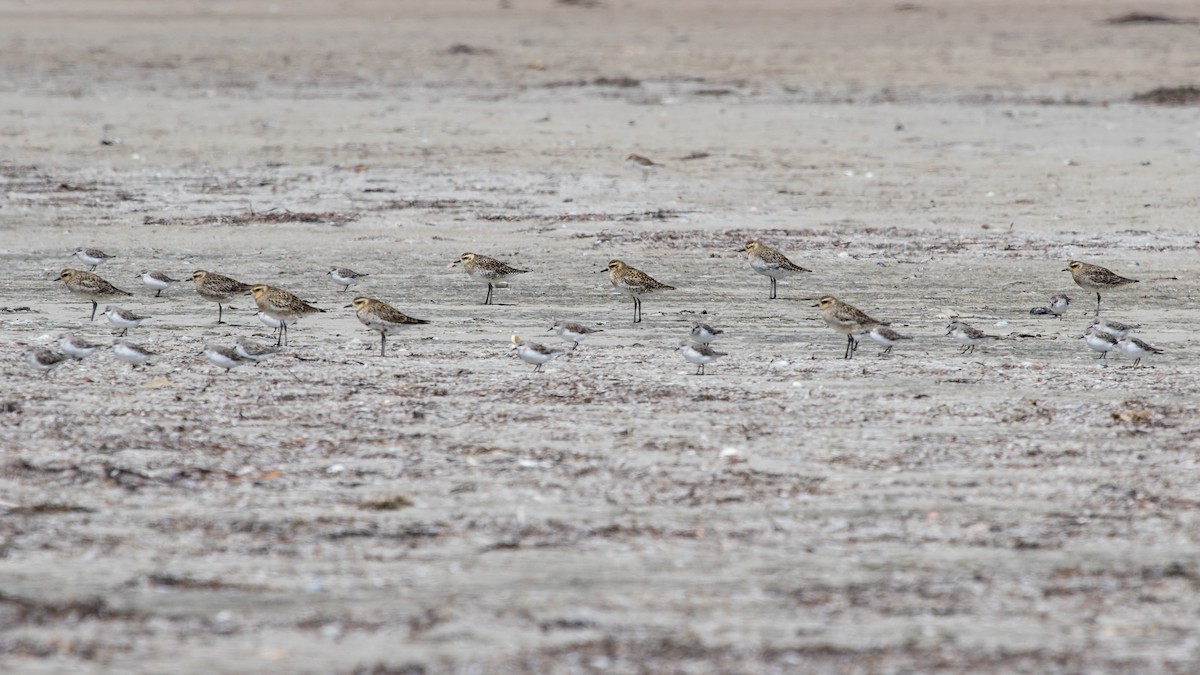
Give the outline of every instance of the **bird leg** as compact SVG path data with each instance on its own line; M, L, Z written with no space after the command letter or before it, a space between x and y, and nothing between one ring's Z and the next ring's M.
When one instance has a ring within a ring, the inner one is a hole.
M95 314L97 310L98 305L96 301L94 300L91 301L93 306L91 317L90 321L94 321Z

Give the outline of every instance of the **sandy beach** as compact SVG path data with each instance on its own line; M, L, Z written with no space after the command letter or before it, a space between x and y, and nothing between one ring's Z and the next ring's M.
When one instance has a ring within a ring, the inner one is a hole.
M1134 103L1135 94L1200 81L1200 9L1187 2L703 2L632 0L268 3L0 2L0 512L0 671L19 673L1192 673L1200 661L1200 348L1197 107ZM298 320L276 357L226 373L200 355L204 345L275 341L248 294L229 301L223 325L189 280L197 268L286 289L326 311ZM110 302L150 317L126 338L157 353L136 370L112 356L113 330L57 279L81 245L112 254L96 273L132 295ZM1071 259L1099 264L1140 282L1103 294L1102 317L1138 325L1137 336L1163 350L1138 366L1116 352L1101 360L1080 340L1096 301L1063 270ZM832 294L912 337L887 355L865 340L851 361L814 304ZM569 350L548 328L564 318L602 330L536 372L512 352L511 335ZM380 341L346 306L360 293L430 322ZM645 296L642 323L600 270L618 258L677 289ZM21 355L69 330L105 348L42 376ZM778 300L739 250L752 238L769 243L812 272L778 282ZM470 251L527 269L484 306L486 287L449 265ZM678 351L697 320L723 329L704 377ZM956 317L998 338L964 355L945 327ZM158 296L134 276L148 268L182 279ZM345 293L324 274L333 265L369 274ZM1063 319L1029 313L1060 293L1073 299ZM634 152L662 165L647 175L624 160ZM1137 11L1178 22L1109 20Z

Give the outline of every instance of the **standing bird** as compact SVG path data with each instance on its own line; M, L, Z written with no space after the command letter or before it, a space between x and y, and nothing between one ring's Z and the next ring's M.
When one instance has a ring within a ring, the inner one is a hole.
M92 266L89 271L95 271L99 265L114 257L94 248L89 248L79 247L73 252L73 256L85 263Z
M1097 300L1096 313L1097 318L1100 312L1101 291L1118 288L1129 284L1138 283L1138 280L1123 277L1106 268L1078 261L1070 261L1064 271L1070 272L1076 284L1082 288L1096 293Z
M616 290L625 295L632 297L634 301L634 318L633 323L639 323L642 319L641 295L663 290L676 290L675 287L660 283L645 273L627 265L624 261L614 259L609 262L607 266L610 281Z
M327 273L333 283L344 286L343 292L348 291L349 287L355 283L357 279L370 275L366 273L359 273L347 268L330 267Z
M704 375L704 366L722 356L728 355L727 353L715 351L712 347L707 344L700 344L689 342L680 347L680 351L685 360L691 363L699 365L695 375Z
M844 359L852 359L857 346L856 335L866 333L880 326L889 326L888 322L880 321L871 317L855 307L843 302L832 296L822 296L814 307L819 307L823 318L829 327L847 336L847 344Z
M95 314L98 307L97 299L132 295L131 293L118 289L102 278L90 272L66 268L61 271L59 278L70 292L88 299L92 305L91 321L94 321Z
M463 253L459 259L451 263L449 267L453 267L461 263L468 276L473 280L487 284L487 294L485 298L484 305L492 304L493 287L507 288L507 283L502 281L508 276L518 274L527 273L528 270L519 269L492 258L472 253Z
M277 340L277 346L286 344L289 320L296 319L307 314L325 312L325 310L312 306L288 291L263 284L251 287L251 293L258 307L264 314L282 322L280 334Z
M885 347L880 356L890 354L894 346L901 341L914 339L911 336L903 335L887 326L881 325L872 328L866 335L867 338Z
M134 278L140 278L145 285L156 290L155 297L160 297L162 291L169 287L171 284L179 281L162 272L145 270L141 270Z
M696 343L706 345L712 343L718 336L725 331L715 328L707 324L696 322L692 326L689 332L690 338Z
M29 348L22 353L27 363L37 370L47 375L55 368L62 365L68 361L69 357L57 351L47 348Z
M1118 344L1118 339L1107 332L1090 325L1081 337L1089 349L1099 352L1101 353L1097 358L1102 359L1106 358L1108 352L1116 348Z
M1126 356L1135 359L1133 367L1139 366L1142 358L1151 354L1162 354L1163 351L1136 337L1127 337L1118 341L1116 347Z
M978 344L990 339L994 340L998 340L999 336L988 335L964 322L960 321L955 321L948 325L948 329L947 336L951 336L958 342L963 345L960 353L964 354L968 353L972 353Z
M267 315L261 311L257 311L256 314L257 318L266 326L272 328L272 334L275 334L279 332L285 322L278 320ZM286 322L289 325L294 324L296 320L294 318Z
M1051 298L1047 308L1051 314L1060 319L1069 307L1071 300L1067 295L1056 295Z
M649 174L661 167L662 165L657 163L646 157L636 153L632 153L625 159L642 172L644 183L648 178Z
M150 317L138 315L132 311L113 306L106 306L104 312L108 323L115 327L123 329L119 336L124 337L127 333L128 329L138 327L142 321Z
M769 299L777 299L777 279L799 273L806 273L812 271L795 264L781 252L756 240L752 240L746 243L743 249L738 249L747 253L751 267L756 272L770 278L770 292Z
M241 294L250 291L252 286L223 275L202 270L195 270L191 277L197 292L202 298L217 303L219 308L218 325L223 323L222 319L223 313L223 304L235 295Z
M550 348L538 343L528 342L523 340L517 335L513 335L511 338L513 345L512 349L516 351L519 358L528 363L536 364L534 372L539 372L543 365L562 353L561 351Z
M591 334L604 331L597 329L593 329L578 323L565 321L558 321L546 332L553 331L562 339L573 343L571 351L575 350L580 342L587 338Z
M351 303L347 308L354 307L357 318L372 331L378 331L381 335L380 357L385 355L386 337L388 333L396 333L410 326L431 323L426 320L411 317L401 312L384 302L360 296L353 299Z

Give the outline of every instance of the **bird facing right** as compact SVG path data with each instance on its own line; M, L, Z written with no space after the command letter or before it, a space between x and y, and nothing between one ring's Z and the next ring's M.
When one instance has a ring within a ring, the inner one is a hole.
M1086 290L1095 292L1097 297L1096 316L1100 314L1101 292L1139 282L1137 280L1121 276L1104 267L1078 261L1072 260L1064 270L1070 272L1076 284Z

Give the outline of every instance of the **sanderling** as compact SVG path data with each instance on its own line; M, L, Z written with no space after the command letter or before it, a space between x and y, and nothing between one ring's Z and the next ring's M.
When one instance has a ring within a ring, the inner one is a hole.
M114 342L113 349L114 355L120 360L130 364L135 367L144 363L157 354L141 346L123 341Z
M536 364L535 372L540 371L543 365L562 353L560 350L552 349L538 343L529 342L522 340L518 335L513 335L511 339L513 345L512 349L516 351L519 358L527 363Z
M1104 332L1114 337L1119 340L1127 337L1140 327L1140 325L1125 324L1114 320L1097 318L1092 321L1091 327Z
M55 368L62 365L68 361L69 357L59 352L49 348L30 348L23 351L23 356L27 363L37 370L47 375Z
M911 336L903 335L887 326L880 325L872 328L864 335L869 339L885 347L882 351L880 355L890 354L894 346L901 341L914 339Z
M73 252L73 256L85 263L92 266L89 271L95 271L99 265L114 257L94 248L89 248L79 247Z
M691 340L699 344L710 344L724 331L703 323L695 322L690 329L689 334Z
M69 356L76 359L82 359L95 353L101 346L91 343L86 340L68 332L58 336L57 343L60 349Z
M961 321L955 321L947 326L947 335L952 337L963 346L959 353L973 353L977 345L987 340L998 340L998 336L990 335Z
M206 345L203 349L203 354L208 361L214 365L224 368L227 373L233 368L250 363L254 363L254 360L245 358L240 354L236 348L211 345Z
M565 321L558 321L546 332L553 331L562 339L573 343L571 350L573 351L578 347L579 343L585 339L591 334L598 332L603 332L599 329L593 329L578 323Z
M143 320L152 317L138 315L132 311L113 306L105 306L104 313L109 324L122 330L119 336L124 337L127 333L128 329L138 327Z
M366 273L359 273L347 268L330 267L327 273L333 283L343 286L343 293L360 278L370 275Z
M1127 337L1118 341L1117 348L1126 356L1135 359L1132 367L1137 367L1143 357L1153 354L1162 354L1163 351L1136 337Z
M246 338L238 338L235 348L240 357L253 361L260 362L278 353L279 347L264 344L253 341Z
M715 351L712 347L707 344L700 344L689 342L684 344L680 347L680 351L685 360L691 363L699 365L695 375L704 375L704 366L722 356L728 353Z
M142 270L133 278L140 278L145 285L156 290L155 297L160 297L162 291L168 288L171 284L179 281L162 272L146 270Z
M1087 347L1095 351L1100 352L1098 358L1102 359L1106 358L1108 352L1117 347L1118 339L1106 332L1098 329L1090 325L1082 336L1081 336Z

